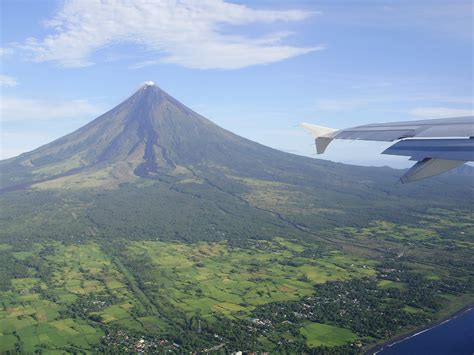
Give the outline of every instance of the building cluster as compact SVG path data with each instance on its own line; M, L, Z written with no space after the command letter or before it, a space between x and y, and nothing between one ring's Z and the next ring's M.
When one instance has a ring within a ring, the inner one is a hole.
M159 339L152 337L148 337L132 335L123 330L117 330L105 335L102 339L102 343L108 348L113 348L121 352L131 352L140 354L149 353L153 353L159 350L163 351L178 352L181 346L166 339Z

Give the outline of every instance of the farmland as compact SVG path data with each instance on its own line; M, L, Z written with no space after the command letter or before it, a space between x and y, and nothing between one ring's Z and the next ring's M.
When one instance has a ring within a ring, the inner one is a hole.
M346 343L356 340L357 336L349 330L328 325L316 323L306 323L299 331L306 337L308 346L312 348L319 346L329 346L327 347L343 345Z
M139 303L124 284L121 276L100 250L99 246L93 243L86 245L64 245L58 242L40 246L35 244L30 252L11 252L12 257L26 265L29 277L11 278L11 289L1 292L0 329L2 336L2 350L17 350L33 353L36 348L65 349L91 349L104 334L102 330L86 318L81 318L67 311L83 300L88 300L90 308L95 307L97 311L89 313L104 316L103 322L118 321L131 317L130 308L139 308ZM107 306L113 300L113 305Z
M251 349L257 351L281 349L291 352L316 350L340 353L357 353L376 342L435 320L474 300L472 261L472 222L470 214L455 214L436 210L438 220L423 216L416 226L377 221L362 228L336 228L330 244L318 240L308 241L278 237L271 239L204 241L192 243L176 240L103 240L99 238L60 240L37 242L10 241L0 244L2 266L0 283L0 351L32 353L41 349L48 352L141 351L232 349Z
M166 338L173 321L164 309L173 309L185 319L191 319L197 315L204 321L214 322L221 317L238 320L249 320L256 306L272 302L294 301L312 294L314 285L332 280L344 280L375 275L376 271L370 267L371 261L347 256L335 251L312 250L322 258L301 256L305 248L300 245L277 237L274 241L256 241L252 248L232 247L225 242L192 245L176 242L148 241L128 243L121 255L107 254L99 244L92 242L76 244L51 241L43 244L34 244L22 251L2 243L2 252L24 267L25 277L12 277L1 294L0 323L1 351L33 352L38 349L75 351L80 349L90 351L97 350L102 338L113 329L124 329L132 333L149 333ZM139 272L140 267L147 267L146 273Z
M250 249L228 246L226 242L218 243L200 243L196 245L188 245L181 243L149 242L133 242L124 253L131 268L147 267L148 272L140 276L146 292L151 295L155 303L169 303L190 316L198 311L203 317L211 319L213 314L222 314L232 317L248 317L255 306L266 303L297 300L312 293L315 284L338 280L346 280L356 277L373 276L377 272L369 267L373 262L363 259L353 258L336 251L328 252L318 260L300 255L304 248L300 245L278 238L273 241L259 241Z

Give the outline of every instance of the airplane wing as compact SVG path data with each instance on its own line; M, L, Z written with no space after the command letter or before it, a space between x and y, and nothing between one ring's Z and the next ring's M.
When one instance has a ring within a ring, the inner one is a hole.
M384 154L408 156L418 162L409 169L401 179L402 183L415 181L437 175L463 164L468 161L474 161L474 116L425 120L384 123L369 124L346 129L339 130L301 122L300 126L310 131L315 139L317 153L322 154L333 139L384 141L399 141L381 153Z

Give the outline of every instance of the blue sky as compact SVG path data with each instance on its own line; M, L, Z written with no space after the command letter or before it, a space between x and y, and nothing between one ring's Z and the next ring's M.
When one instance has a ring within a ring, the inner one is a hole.
M295 125L302 121L338 128L366 123L470 115L473 109L472 6L470 0L398 0L358 0L292 1L270 0L238 1L209 0L155 1L145 0L105 2L90 0L63 1L43 0L2 0L1 5L1 66L0 70L1 156L7 158L35 148L78 128L126 98L146 80L152 80L176 98L221 126L250 139L295 154L314 156L313 139ZM321 158L366 165L389 165L397 167L411 165L403 158L378 155L385 145L371 142L335 142Z

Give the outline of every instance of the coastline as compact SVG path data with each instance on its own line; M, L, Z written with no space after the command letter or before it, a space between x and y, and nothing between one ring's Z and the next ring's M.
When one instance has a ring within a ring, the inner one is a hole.
M452 320L465 313L473 309L474 309L474 301L469 304L464 306L453 313L429 324L427 326L416 329L396 336L378 345L373 346L364 352L364 355L375 355L381 351L385 348L406 340L410 338L418 335L423 333Z

